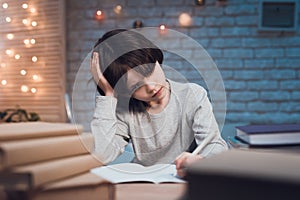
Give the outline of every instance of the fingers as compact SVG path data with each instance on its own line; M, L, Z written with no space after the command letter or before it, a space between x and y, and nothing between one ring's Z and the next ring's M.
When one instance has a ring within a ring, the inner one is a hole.
M184 152L178 156L175 161L176 168L177 172L177 174L179 177L183 177L186 176L186 170L187 166L196 161L200 160L202 157L199 155L191 155L193 154L186 152Z
M187 172L186 173L186 168L181 168L183 169L178 169L177 172L177 176L181 178L184 178L185 177Z
M90 70L92 74L94 80L97 84L103 91L105 94L105 96L114 96L114 92L111 86L107 80L102 73L100 68L99 59L99 55L97 52L93 52L93 54L92 58L90 62Z
M184 152L178 156L175 161L176 168L177 172L177 175L180 177L184 177L186 174L186 161L189 156L189 153L188 152Z
M99 54L97 52L93 52L93 54L90 65L90 70L93 76L94 81L98 84L101 76L103 76L100 70L99 59Z

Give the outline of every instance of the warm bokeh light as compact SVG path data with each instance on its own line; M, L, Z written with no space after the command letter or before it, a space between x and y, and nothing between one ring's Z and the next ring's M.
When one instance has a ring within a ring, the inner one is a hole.
M27 71L23 69L21 71L20 69L20 74L24 76L27 74Z
M178 20L179 20L179 24L182 26L190 26L192 24L192 20L191 16L187 13L182 13L181 15L180 13Z
M24 39L24 41L23 41L25 45L29 45L30 44L30 40L28 39Z
M16 60L18 60L22 57L18 54L16 54L15 57Z
M7 81L6 80L2 80L1 83L3 86L7 85Z
M32 21L31 24L34 28L35 27L39 24L35 21Z
M28 92L29 90L28 86L26 85L22 85L21 87L21 91L24 92Z
M22 22L24 25L29 25L30 23L31 22L27 19L23 19Z
M116 14L120 14L122 10L122 6L121 5L117 5L114 7L114 11Z
M96 19L99 20L103 19L104 18L104 14L103 11L99 10L97 10L95 16Z
M13 50L9 49L8 49L4 52L9 56L13 56L14 52Z
M8 8L8 3L3 3L2 6L5 10L6 9Z
M99 9L96 13L96 15L101 16L102 15L102 11L100 10Z
M0 64L1 68L2 68L6 67L6 63L2 63Z
M32 58L32 62L37 62L38 59L37 56L33 56Z
M6 35L7 39L12 40L14 38L14 34L10 33Z
M160 28L159 26L160 30L162 30L162 31L166 29L166 26L162 24L161 26L160 24Z
M32 76L32 79L36 81L37 80L39 79L39 76L35 74Z
M27 9L28 8L28 4L27 3L23 3L22 6L23 9Z
M12 21L13 20L9 17L6 17L5 19L7 23L8 21L8 23Z
M31 92L34 93L38 92L37 91L37 89L35 88L31 88Z
M36 40L34 39L24 39L23 41L26 47L28 48L35 44L36 42Z
M37 12L36 11L36 9L32 7L31 9L30 7L30 12L33 13Z

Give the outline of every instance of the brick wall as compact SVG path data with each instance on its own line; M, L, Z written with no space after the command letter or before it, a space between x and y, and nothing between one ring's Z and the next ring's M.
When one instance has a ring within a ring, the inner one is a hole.
M141 0L114 1L96 0L67 0L67 73L68 93L72 95L74 81L79 68L90 51L95 41L107 31L116 28L131 28L134 20L142 20L144 27L157 27L161 24L165 24L169 28L183 33L197 41L210 55L220 71L225 85L227 100L227 114L224 128L222 133L224 137L234 134L234 126L244 124L287 123L300 123L300 25L296 32L263 32L257 30L258 18L258 0L227 0L224 4L214 0L206 0L205 6L196 6L194 0ZM73 106L77 122L84 124L85 128L89 131L89 121L92 115L93 87L86 85L85 81L88 77L88 66L82 68L76 80L78 90L77 95L73 95ZM166 53L165 64L172 67L182 74L191 82L196 82L207 87L188 61L170 53ZM192 15L193 23L188 27L181 27L178 21L178 17L183 11ZM194 56L191 48L175 40L170 45ZM100 21L95 20L94 15L97 8L105 12L105 18ZM124 8L119 16L112 10L116 4L121 4Z

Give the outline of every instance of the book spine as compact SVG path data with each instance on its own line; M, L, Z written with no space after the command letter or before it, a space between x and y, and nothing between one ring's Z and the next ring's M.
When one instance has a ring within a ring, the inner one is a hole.
M1 142L8 141L20 140L29 139L50 137L54 137L72 135L77 135L82 133L83 131L83 127L82 125L78 125L66 123L57 123L37 122L25 122L21 123L15 123L9 124L11 123L0 124L0 140Z
M96 159L93 155L87 154L86 155L82 155L65 158L48 161L29 165L24 166L16 167L9 171L4 171L0 172L0 185L14 189L30 190L51 182L65 178L85 172L86 172L93 168L98 167L102 165L102 163ZM21 179L22 181L22 187L18 186ZM5 181L10 179L9 184ZM6 177L5 179L1 179L1 177Z
M93 148L94 142L92 134L88 134L83 136L65 136L49 138L44 138L29 140L16 141L12 142L8 142L0 144L0 171L11 167L37 162L59 158L67 157L77 155L85 154L89 152Z

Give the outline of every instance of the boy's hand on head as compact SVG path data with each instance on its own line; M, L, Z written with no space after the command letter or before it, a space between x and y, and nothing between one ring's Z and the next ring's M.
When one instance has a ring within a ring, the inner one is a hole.
M191 155L193 154L188 152L184 152L178 156L175 161L176 168L177 172L177 175L180 177L185 177L186 175L186 167L190 165L190 164L194 162L202 159L203 158L199 155Z
M105 96L114 96L114 91L113 89L107 80L102 73L100 69L99 59L99 55L97 52L93 52L93 54L92 58L90 62L90 70L94 80L97 84L102 90L105 94Z

